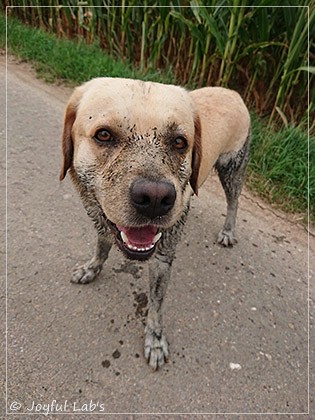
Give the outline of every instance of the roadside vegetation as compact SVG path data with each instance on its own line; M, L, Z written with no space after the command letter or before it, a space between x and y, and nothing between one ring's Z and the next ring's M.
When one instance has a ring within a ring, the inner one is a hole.
M305 215L309 204L311 220L315 222L315 137L307 134L314 132L314 102L308 103L308 82L314 81L313 68L307 68L308 49L307 30L307 11L315 26L315 8L295 7L287 14L278 10L273 15L273 7L253 8L222 8L219 13L218 8L207 14L208 9L198 7L199 2L193 1L194 7L180 8L143 7L135 8L122 4L122 8L90 7L83 1L80 7L51 8L22 7L8 10L7 41L8 51L24 60L32 61L40 76L51 82L62 80L75 85L97 76L130 77L184 85L193 88L204 85L223 85L239 91L252 111L253 127L253 144L246 185L271 203L291 212L299 212ZM0 46L4 49L6 40L6 17L0 14Z

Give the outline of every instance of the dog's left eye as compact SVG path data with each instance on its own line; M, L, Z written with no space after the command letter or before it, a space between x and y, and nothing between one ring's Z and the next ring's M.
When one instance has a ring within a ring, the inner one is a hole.
M94 137L95 140L101 143L104 143L109 142L113 140L112 134L107 130L105 129L101 129L97 131Z
M183 151L187 149L188 145L188 143L186 139L182 137L177 137L173 142L173 147L179 151Z

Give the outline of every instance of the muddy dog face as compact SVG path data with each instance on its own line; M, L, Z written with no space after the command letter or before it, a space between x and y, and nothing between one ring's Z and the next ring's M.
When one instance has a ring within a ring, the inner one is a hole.
M189 94L182 88L174 86L126 79L104 78L93 80L76 89L69 102L66 112L63 136L63 166L60 179L64 178L68 170L84 201L93 201L93 205L101 210L117 244L128 258L142 260L147 259L152 255L163 232L171 227L178 221L188 205L193 191L197 194L197 181L200 162L200 123L194 112Z

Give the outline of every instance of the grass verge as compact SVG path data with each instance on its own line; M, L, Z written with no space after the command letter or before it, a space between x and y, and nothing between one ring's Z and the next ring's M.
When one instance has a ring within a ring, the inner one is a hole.
M117 60L103 53L97 45L86 45L84 41L76 42L70 40L58 38L53 34L47 32L41 29L36 29L21 24L17 19L9 18L7 31L8 35L8 48L11 53L21 58L32 62L39 76L49 82L54 82L58 80L69 82L74 85L80 84L92 78L103 76L134 78L140 78L144 80L161 80L161 73L151 71L150 73L144 74L132 67L129 63ZM4 15L0 13L0 46L5 49L6 21ZM163 75L163 80L170 83L174 80L171 73Z
M257 192L263 198L284 211L288 211L294 213L301 212L305 223L308 206L308 199L310 210L310 220L315 223L315 173L314 169L315 155L315 137L308 138L307 133L298 127L288 126L279 131L275 131L273 127L269 127L260 120L252 116L252 147L250 160L247 173L247 186L252 190ZM310 168L308 172L308 157L309 155Z
M306 214L309 200L311 221L315 223L315 173L314 169L315 155L315 137L308 138L307 133L299 128L288 126L284 129L279 131L274 130L253 114L253 139L250 163L248 168L247 185L270 203L286 211L295 212ZM161 74L157 72L143 73L133 67L128 63L117 60L105 54L95 45L89 46L84 43L79 43L64 39L59 39L54 35L41 30L35 29L22 25L19 21L9 18L8 23L8 46L9 52L33 63L39 76L50 82L54 82L60 79L74 85L79 84L94 77L105 76L135 78L171 83L175 81L171 72ZM5 17L0 13L0 47L5 48L6 26ZM308 171L308 153L311 164L310 171Z

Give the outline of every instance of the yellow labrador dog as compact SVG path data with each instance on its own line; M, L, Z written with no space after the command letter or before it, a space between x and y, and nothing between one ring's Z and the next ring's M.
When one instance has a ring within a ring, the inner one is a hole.
M95 256L88 262L74 271L72 281L76 283L90 283L99 274L113 244L117 245L127 258L137 260L150 260L149 270L150 286L149 310L145 332L144 355L150 365L156 370L163 365L169 354L167 341L163 330L161 307L169 279L176 248L189 210L191 195L196 194L214 166L217 171L227 198L227 215L223 228L218 237L218 242L225 246L232 246L236 241L234 232L238 201L241 190L249 152L250 136L250 119L248 111L239 95L234 91L217 87L207 87L190 92L180 87L136 80L115 78L96 78L75 89L66 109L62 142L63 162L60 179L64 180L67 170L82 199L85 209L94 222L98 233L98 240Z

